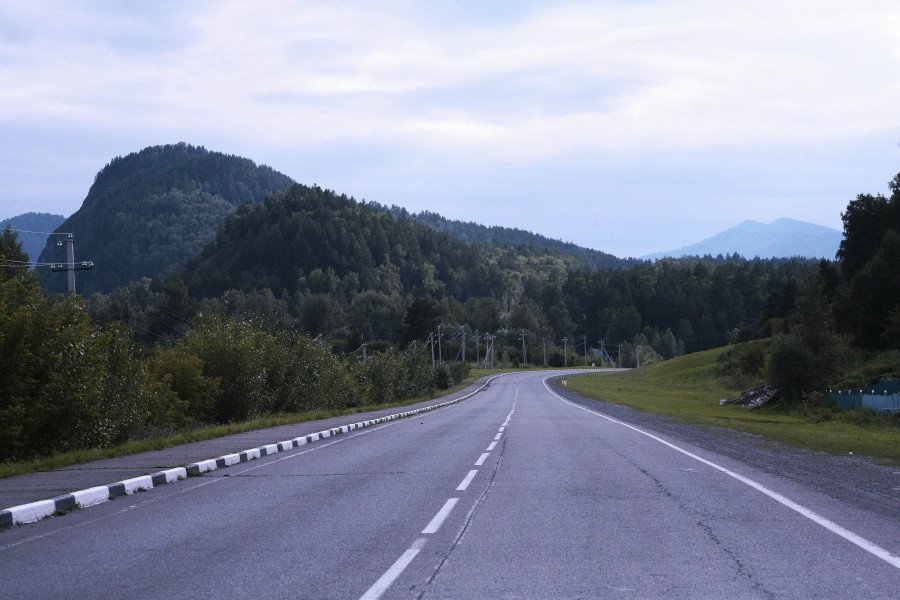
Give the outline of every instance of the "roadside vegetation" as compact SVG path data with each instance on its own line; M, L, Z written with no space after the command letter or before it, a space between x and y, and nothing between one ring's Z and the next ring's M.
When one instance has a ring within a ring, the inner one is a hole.
M485 374L496 374L473 370L472 374L448 389L435 391L428 395L386 404L376 404L337 409L324 409L295 413L275 413L234 423L202 426L169 435L154 435L107 447L73 450L25 460L0 462L0 478L60 468L75 464L169 448L183 444L201 441L258 430L386 409L403 407L452 394L463 389ZM506 372L497 368L496 373Z
M752 410L736 405L719 406L719 399L736 397L743 388L723 377L720 362L733 348L725 347L696 353L628 372L591 374L569 378L567 388L586 396L680 419L687 422L736 429L788 444L838 454L853 453L888 459L900 465L900 415L879 415L869 410L839 411L824 405L794 405L779 403Z

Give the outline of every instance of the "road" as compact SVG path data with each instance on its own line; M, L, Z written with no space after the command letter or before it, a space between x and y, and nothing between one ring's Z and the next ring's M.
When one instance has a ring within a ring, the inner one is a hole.
M565 401L545 387L542 372L502 376L474 398L439 410L346 435L0 533L0 595L5 598L643 598L896 598L900 589L900 568L894 564L900 543L900 523L692 445L607 418Z

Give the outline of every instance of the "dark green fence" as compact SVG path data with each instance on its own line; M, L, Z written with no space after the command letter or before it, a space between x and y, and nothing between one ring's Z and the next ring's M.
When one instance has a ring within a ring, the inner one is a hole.
M828 401L844 410L859 408L868 408L880 412L900 412L900 380L889 380L860 389L828 391Z

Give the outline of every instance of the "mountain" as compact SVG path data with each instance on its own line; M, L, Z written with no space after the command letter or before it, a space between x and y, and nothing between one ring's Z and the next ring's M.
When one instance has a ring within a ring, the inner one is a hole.
M9 227L16 230L24 251L28 254L29 258L32 262L36 261L47 243L49 237L48 233L53 231L65 221L65 217L54 214L29 212L0 221L0 230Z
M258 166L251 160L181 143L173 145L156 146L114 159L98 173L81 207L56 230L75 233L76 260L93 260L94 270L78 274L78 291L83 295L110 290L142 277L160 276L180 268L188 258L198 253L213 237L228 215L243 204L260 202L270 192L287 188L294 183L290 178L264 165ZM50 292L64 291L65 278L44 269L41 273L41 284ZM50 240L40 255L41 262L60 262L65 256Z
M736 253L748 258L756 257L767 258L796 257L819 258L834 258L842 237L841 231L823 226L788 218L781 218L767 224L752 220L748 220L697 243L674 250L646 255L643 259L656 259L666 257L730 255Z
M439 214L428 211L410 213L404 208L395 206L389 207L373 203L378 208L390 213L399 218L407 218L471 244L485 244L495 246L526 246L540 250L552 255L570 258L573 267L594 270L628 265L632 262L598 250L582 247L572 243L546 237L529 231L499 226L486 226L478 223L447 219Z
M186 265L183 276L192 294L198 297L214 297L229 289L248 291L266 286L279 296L300 291L353 294L374 289L386 294L448 294L463 298L478 293L489 294L497 283L491 278L488 267L475 247L408 219L397 219L369 205L332 191L297 184L288 190L274 194L258 205L245 205L229 218L210 244Z

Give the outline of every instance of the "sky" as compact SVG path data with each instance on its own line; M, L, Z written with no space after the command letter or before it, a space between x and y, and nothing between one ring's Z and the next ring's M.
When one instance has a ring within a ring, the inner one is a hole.
M32 210L69 215L80 207L97 171L112 159L154 145L181 141L265 163L297 180L363 199L490 225L518 227L622 256L637 256L687 245L748 219L768 222L786 216L841 229L840 213L858 193L888 193L887 184L900 170L900 2L891 1L601 1L588 2L484 1L258 2L0 1L0 219Z

